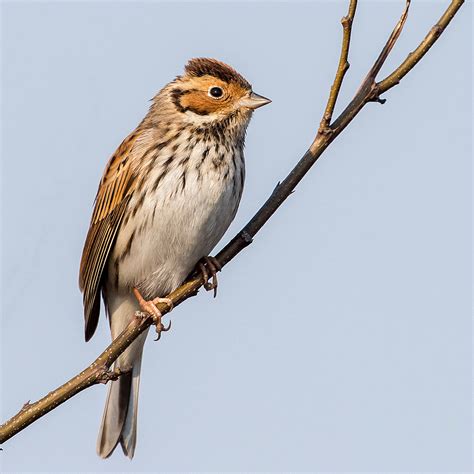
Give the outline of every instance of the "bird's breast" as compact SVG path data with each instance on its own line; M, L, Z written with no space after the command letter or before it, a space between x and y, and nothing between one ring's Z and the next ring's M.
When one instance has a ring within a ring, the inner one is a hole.
M140 183L130 201L127 213L121 226L108 266L108 281L119 289L127 289L136 285L147 298L162 296L177 287L191 271L200 258L209 254L225 232L235 216L242 193L245 171L242 148L232 146L224 142L187 139L169 145L142 163L139 169Z

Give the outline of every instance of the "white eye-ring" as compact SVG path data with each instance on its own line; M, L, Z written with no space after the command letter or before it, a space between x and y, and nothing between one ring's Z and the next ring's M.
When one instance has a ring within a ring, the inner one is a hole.
M223 89L217 86L214 86L209 89L208 94L209 96L217 99L223 96Z

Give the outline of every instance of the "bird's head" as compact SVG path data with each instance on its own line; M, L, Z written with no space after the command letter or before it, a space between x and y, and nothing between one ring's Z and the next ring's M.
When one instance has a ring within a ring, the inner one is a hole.
M178 77L164 88L157 96L158 102L167 101L167 110L171 109L176 119L197 125L206 123L219 122L230 117L246 125L251 117L253 110L272 101L253 92L250 83L233 68L215 59L205 58L194 58L189 61L185 68L184 74Z

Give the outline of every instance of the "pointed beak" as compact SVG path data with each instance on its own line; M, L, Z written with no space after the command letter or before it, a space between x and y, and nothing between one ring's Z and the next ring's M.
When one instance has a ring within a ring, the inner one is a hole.
M271 100L267 98L257 94L253 92L252 92L247 96L245 97L240 100L240 105L251 109L256 109L272 102Z

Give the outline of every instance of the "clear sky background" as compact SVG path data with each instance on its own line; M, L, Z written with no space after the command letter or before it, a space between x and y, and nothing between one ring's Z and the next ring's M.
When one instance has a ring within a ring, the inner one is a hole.
M107 387L95 386L64 404L4 445L0 457L5 472L255 471L471 471L471 227L472 5L468 2L434 48L398 87L386 94L386 105L370 104L328 150L291 197L247 249L221 273L218 299L204 292L172 312L173 328L157 343L146 341L140 398L138 446L132 463L118 451L106 462L95 455L96 438ZM251 81L255 91L273 99L273 104L257 111L249 128L246 151L248 177L240 210L222 245L247 221L311 143L322 113L339 55L341 20L348 2L167 3L163 2L3 2L2 6L2 420L14 414L28 399L36 400L87 366L110 341L104 317L92 342L83 342L82 300L77 285L78 265L98 182L109 155L142 118L154 93L180 72L188 58L208 55L230 63ZM338 109L351 98L402 11L403 2L361 2L354 25L351 62ZM398 64L419 42L449 2L414 2L405 30L384 72Z

